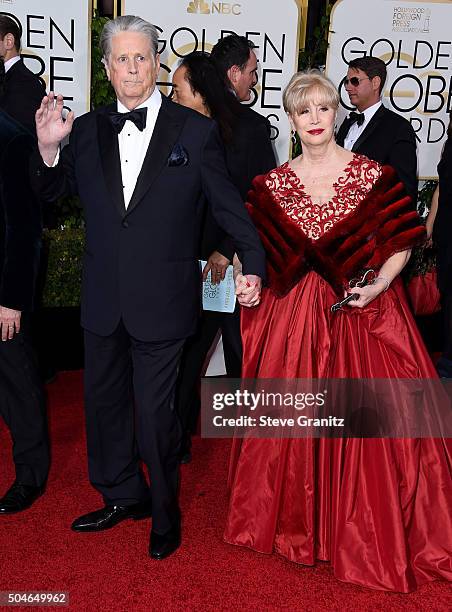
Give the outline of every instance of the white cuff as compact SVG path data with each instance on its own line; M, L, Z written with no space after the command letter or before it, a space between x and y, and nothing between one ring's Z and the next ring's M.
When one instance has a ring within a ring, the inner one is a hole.
M58 149L55 159L52 165L47 164L43 159L45 165L48 167L54 167L58 164L60 155L60 150Z

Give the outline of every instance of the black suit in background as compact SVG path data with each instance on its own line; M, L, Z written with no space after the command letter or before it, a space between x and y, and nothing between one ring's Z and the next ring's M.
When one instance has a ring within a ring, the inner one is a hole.
M41 103L42 99L46 94L44 86L39 78L25 66L21 58L5 73L2 91L0 95L0 107L36 137L35 114ZM32 329L33 342L37 355L42 379L52 379L55 373L51 363L53 359L49 351L49 344L47 331L48 317L44 316L41 304L47 268L47 250L44 248L41 254L40 265L35 296L35 312L33 313L31 325ZM54 215L52 207L48 206L43 208L43 223L45 227L55 227Z
M19 59L6 73L4 79L3 93L0 96L0 108L6 112L17 121L23 125L26 129L36 136L35 120L35 114L41 103L43 97L46 95L45 88L40 79L26 67L22 59Z
M382 105L375 113L362 133L353 145L352 151L366 156L382 164L387 164L393 167L404 184L408 194L412 197L414 205L416 204L418 188L417 169L416 136L410 122L398 114L388 109ZM337 132L336 141L340 146L344 146L344 142L350 127L347 117Z
M266 118L249 107L244 105L240 105L240 113L233 132L233 142L226 147L226 164L232 180L245 201L254 177L267 171L262 168L273 169L277 164L270 136L271 130L270 123Z
M438 209L434 225L433 236L434 242L437 247L438 284L442 294L448 296L452 301L452 242L451 238L452 230L452 137L449 136L446 140L440 161L438 165L439 189L439 194Z
M207 355L220 329L222 333L223 349L227 374L233 378L239 378L241 374L242 350L240 327L240 308L237 303L234 313L221 313L210 311L204 312L199 328L195 336L189 339L184 350L179 375L177 394L177 406L188 445L187 433L195 431L200 406L199 381ZM237 105L238 114L233 129L232 141L225 145L226 165L232 181L239 191L244 203L255 176L266 173L277 165L270 137L270 125L267 119L247 106ZM201 258L207 260L214 251L218 251L232 262L235 249L232 241L216 223L209 207L206 207L201 246Z
M437 364L437 368L441 377L452 378L452 242L451 238L452 230L452 139L450 135L446 141L438 167L439 187L439 195L438 208L433 231L433 238L437 253L438 286L441 293L442 312L444 324L443 353Z
M133 505L150 497L139 460L144 460L150 470L153 530L161 535L178 526L177 491L180 426L174 407L175 381L184 340L196 330L200 308L201 280L198 258L203 196L210 201L215 218L233 238L244 262L244 273L265 275L265 258L257 233L236 190L227 175L221 144L215 123L197 113L163 98L151 140L128 209L124 205L118 137L109 119L109 112L117 108L113 105L88 113L75 121L69 143L62 151L60 161L55 168L47 168L39 157L35 160L33 171L38 191L51 201L64 193L78 193L84 208L86 231L82 292L82 324L85 330L85 401L90 482L102 494L107 505ZM175 149L185 151L187 164L170 165Z
M232 140L224 145L226 165L229 174L233 183L238 190L245 203L251 183L255 176L265 173L274 168L277 164L270 137L270 125L267 119L249 107L237 103L237 116L233 127ZM235 252L232 240L216 223L208 207L203 228L201 246L201 254L202 258L208 258L213 251L217 250L231 261Z
M10 430L13 442L13 454L17 481L27 486L42 487L46 482L49 466L49 452L44 397L29 337L29 316L33 306L34 287L39 261L41 242L41 220L39 203L31 188L29 177L29 159L35 145L33 137L20 125L0 110L0 305L21 312L21 331L10 340L0 342L0 413Z

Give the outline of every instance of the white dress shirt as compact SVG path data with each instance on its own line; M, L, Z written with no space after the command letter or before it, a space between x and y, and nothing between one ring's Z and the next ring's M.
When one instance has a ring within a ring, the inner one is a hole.
M118 137L122 179L125 206L127 209L136 185L153 132L162 101L161 94L156 87L151 96L137 108L147 108L146 128L141 132L132 121L126 121L124 126ZM123 113L129 112L127 108L118 100L117 105L118 112Z
M158 114L161 106L162 100L161 93L156 87L150 97L136 108L147 108L146 127L142 132L138 129L132 121L126 121L122 131L118 134L118 138L122 181L125 207L127 209L134 191L154 129ZM130 111L117 99L117 110L121 113L125 113ZM60 155L59 149L51 167L55 167L58 163Z
M364 110L362 114L364 115L364 122L359 126L356 122L352 124L344 140L344 148L351 151L355 143L361 135L374 115L383 103L380 100L379 102Z
M18 55L11 58L4 63L5 73L16 63L21 59L19 55Z

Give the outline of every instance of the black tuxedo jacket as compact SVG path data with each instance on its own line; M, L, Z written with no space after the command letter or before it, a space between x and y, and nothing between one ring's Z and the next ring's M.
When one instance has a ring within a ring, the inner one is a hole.
M253 180L258 175L265 174L277 165L276 159L270 138L270 125L267 119L246 105L238 105L239 112L233 130L232 142L225 144L225 156L227 169L233 183L238 190L244 203ZM224 231L216 224L209 206L206 211L206 218L203 230L201 253L203 258L207 259L216 249L231 261L234 253L234 244Z
M41 243L41 224L40 207L29 180L29 160L35 145L33 137L19 124L0 109L0 305L20 311L28 311L32 310L34 286L39 262Z
M115 104L84 115L75 121L69 143L63 150L57 167L48 169L38 157L32 166L36 187L43 198L52 200L64 193L78 193L84 207L86 226L86 240L82 292L82 325L86 329L103 336L111 334L122 318L130 334L143 341L169 340L186 337L194 333L200 308L201 279L198 256L203 194L210 203L216 220L233 238L242 259L244 272L264 276L265 257L258 235L236 190L228 177L216 123L197 113L163 98L151 141L129 207L125 209L122 186L118 140L107 113L116 109ZM185 149L188 165L169 165L169 158L176 145Z
M40 105L43 97L46 95L45 88L40 79L26 67L21 59L13 65L5 74L4 89L3 95L0 98L0 108L6 112L34 135L36 135L35 122L35 115L36 111Z
M374 115L354 145L352 150L378 162L383 165L391 165L396 171L400 179L404 184L408 194L412 197L414 203L416 205L418 184L417 177L417 166L416 137L410 122L398 114L388 109L382 105ZM342 147L348 132L345 120L337 132L336 141Z

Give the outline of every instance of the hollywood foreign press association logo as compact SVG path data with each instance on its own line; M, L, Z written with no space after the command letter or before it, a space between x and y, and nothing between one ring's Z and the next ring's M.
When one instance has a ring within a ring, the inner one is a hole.
M392 31L397 32L416 32L429 33L431 28L430 19L431 21L431 9L419 6L415 7L411 6L394 6L392 18Z

